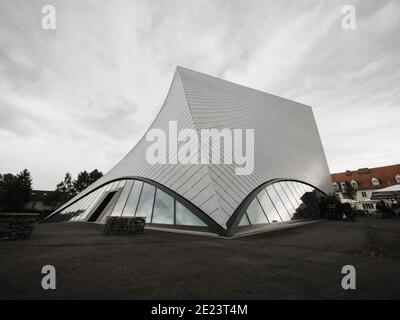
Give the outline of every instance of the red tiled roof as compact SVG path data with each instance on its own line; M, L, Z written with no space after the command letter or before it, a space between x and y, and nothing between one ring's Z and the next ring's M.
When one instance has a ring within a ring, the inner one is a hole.
M353 171L348 171L339 173L335 173L331 174L331 178L333 182L340 184L340 182L349 182L353 180L357 181L358 185L358 189L379 189L393 185L397 184L395 177L398 174L400 174L400 164L373 168L363 168ZM377 186L372 185L371 179L374 177L379 180L380 184Z

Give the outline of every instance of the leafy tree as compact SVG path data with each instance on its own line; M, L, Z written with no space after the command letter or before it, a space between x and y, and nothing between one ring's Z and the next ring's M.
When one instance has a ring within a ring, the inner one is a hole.
M64 180L57 184L56 188L56 192L68 193L69 194L73 196L76 192L73 185L72 178L71 174L68 171L65 175Z
M91 171L90 174L89 173L91 183L95 182L97 180L103 176L103 173L100 171L96 169L95 169Z
M98 179L103 176L102 172L101 172L96 169L95 169L89 173L86 170L79 173L76 180L73 181L73 183L74 187L77 192L80 192L86 188Z
M23 208L24 204L28 202L30 198L32 189L32 181L30 173L26 168L16 175L9 173L0 176L0 208L4 211L19 211Z
M76 193L75 189L74 188L71 173L67 172L64 177L63 181L62 181L56 185L56 189L49 197L46 202L47 205L51 205L57 207L61 206L63 204L73 197Z
M51 196L48 201L48 203L57 207L60 206L69 200L78 193L85 189L88 186L98 179L103 176L102 172L95 169L89 173L86 170L79 173L77 179L73 180L71 174L67 172L64 178L64 180L57 184L55 192Z
M32 180L30 172L26 169L24 169L17 175L19 190L20 202L23 204L29 201L31 195L32 189Z
M77 179L74 180L73 183L75 190L79 192L85 189L89 184L90 176L89 178L89 174L86 170L84 171L83 171L78 174Z

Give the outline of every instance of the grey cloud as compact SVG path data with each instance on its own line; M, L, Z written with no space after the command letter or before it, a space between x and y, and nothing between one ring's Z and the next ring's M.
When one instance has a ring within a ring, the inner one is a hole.
M17 105L9 103L0 98L0 131L7 132L26 137L36 133L38 129L37 120L34 115L28 114L24 109Z
M54 186L62 172L94 167L106 171L122 157L144 133L163 103L175 65L181 65L314 106L313 107L331 171L398 162L399 158L394 150L398 149L400 97L398 86L400 79L399 2L367 0L331 1L304 0L300 1L233 0L153 1L52 1L57 11L57 31L48 33L40 28L42 1L14 0L0 0L0 148L9 150L7 157L2 155L0 172L10 169L14 163L40 173L34 183L45 188ZM352 3L357 9L357 30L345 32L340 26L341 6ZM41 158L35 160L22 156L19 150L23 144L26 153L34 154L40 152ZM52 176L45 171L46 166L58 173ZM63 154L63 159L53 153Z
M126 97L120 96L108 96L103 94L88 102L86 108L79 114L74 115L79 122L79 126L96 132L113 139L131 139L133 135L143 132L145 129L138 118L138 113L139 109L137 105Z

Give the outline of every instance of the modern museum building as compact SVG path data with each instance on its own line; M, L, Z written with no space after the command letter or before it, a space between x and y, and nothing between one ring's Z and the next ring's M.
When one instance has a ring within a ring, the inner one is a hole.
M106 174L47 217L42 223L77 221L104 223L109 216L146 217L146 227L200 231L226 236L267 229L273 224L283 224L320 217L319 200L321 196L332 192L332 184L326 158L311 107L276 96L181 67L177 67L165 102L147 132L128 154ZM164 150L159 149L149 159L149 154L154 148L157 139L158 146L165 146ZM207 142L202 133L207 131L212 133ZM212 157L219 152L225 153L223 157ZM202 150L196 150L200 140ZM192 138L197 132L200 139ZM225 143L217 147L217 141ZM245 137L244 132L253 134ZM234 155L225 157L230 152ZM210 152L203 152L205 148Z

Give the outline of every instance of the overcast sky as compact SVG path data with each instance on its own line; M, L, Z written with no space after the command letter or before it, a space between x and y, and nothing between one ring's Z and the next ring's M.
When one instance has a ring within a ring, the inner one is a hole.
M68 170L75 176L79 171L97 168L105 173L130 150L144 133L163 103L177 64L312 106L325 150L331 172L400 163L400 1L319 1L245 1L221 0L145 1L30 1L0 0L0 173L17 172L24 168L30 169L36 189L53 189ZM341 25L342 5L355 5L357 17L355 30L344 30ZM45 3L56 7L56 30L44 30L41 25L42 16L41 9Z

